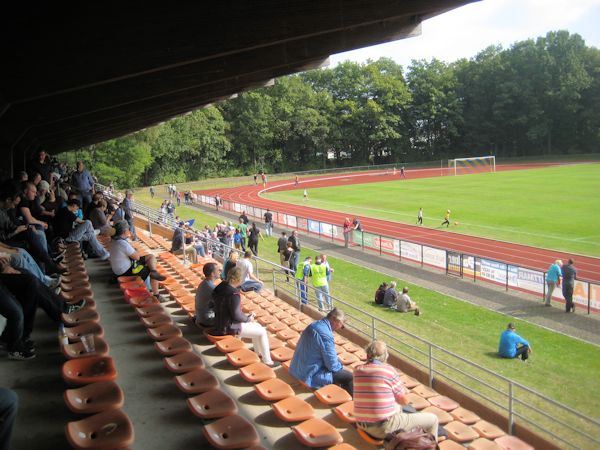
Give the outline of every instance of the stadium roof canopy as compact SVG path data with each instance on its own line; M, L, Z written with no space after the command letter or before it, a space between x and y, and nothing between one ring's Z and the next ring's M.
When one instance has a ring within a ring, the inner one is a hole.
M5 156L1 164L11 168L40 148L53 152L65 151L127 134L240 92L266 85L275 77L322 66L331 54L417 35L423 20L468 3L474 0L261 0L225 1L170 2L157 4L137 2L46 2L42 3L16 2L4 7L1 33L0 112L0 149Z

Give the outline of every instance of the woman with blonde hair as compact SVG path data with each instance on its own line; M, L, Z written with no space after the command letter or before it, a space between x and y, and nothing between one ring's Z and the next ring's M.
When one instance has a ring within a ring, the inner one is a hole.
M221 277L223 280L227 278L227 276L231 269L235 268L239 259L239 254L237 250L233 249L229 252L228 258L223 265L222 274L221 272Z
M239 337L252 339L254 350L261 358L263 363L271 367L279 365L271 360L269 343L267 333L265 328L254 320L254 314L247 315L242 312L240 307L241 303L239 288L243 281L241 271L239 267L235 267L228 271L226 279L215 288L213 292L213 299L215 303L215 327L213 335L238 335Z

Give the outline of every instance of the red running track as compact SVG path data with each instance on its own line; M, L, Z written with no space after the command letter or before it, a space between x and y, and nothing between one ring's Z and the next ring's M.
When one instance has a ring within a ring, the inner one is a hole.
M600 283L600 258L579 255L490 239L464 235L459 233L410 225L363 216L359 216L364 230L376 234L402 239L421 244L478 256L542 271L546 270L554 259L566 260L573 258L578 271L578 278ZM205 195L212 195L219 193L222 199L259 207L324 222L341 225L346 217L355 217L350 213L341 213L310 207L265 199L260 196L262 192L346 185L399 180L399 170L395 176L391 173L369 172L335 175L330 174L302 180L297 187L292 179L270 183L267 188L251 185L234 188L197 191ZM407 179L434 177L445 175L441 169L422 169L406 171ZM497 170L513 170L545 167L551 164L530 164L526 165L497 166Z

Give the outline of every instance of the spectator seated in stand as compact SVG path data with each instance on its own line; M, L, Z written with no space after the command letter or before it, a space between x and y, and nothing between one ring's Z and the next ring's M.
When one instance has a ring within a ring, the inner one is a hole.
M205 278L198 286L195 297L195 311L196 315L195 319L195 323L202 327L212 327L215 323L214 301L212 295L215 288L215 282L220 279L220 272L216 263L206 263L203 268L203 273Z
M110 243L109 247L111 255L110 260L111 267L113 272L116 277L125 276L138 276L148 283L148 280L153 293L158 299L159 295L159 281L163 281L167 278L156 271L156 260L153 254L143 256L133 248L127 240L130 235L130 228L127 221L123 220L115 223L115 232Z
M59 209L54 221L54 229L56 236L62 238L68 242L88 242L91 249L101 260L107 260L110 255L98 241L92 223L88 220L83 220L77 217L77 213L81 206L78 199L73 198L68 200L66 206Z
M248 250L244 252L244 257L238 262L236 267L239 267L241 271L242 281L243 281L240 287L241 290L245 292L252 290L259 292L263 288L263 284L253 273L253 265L251 260L252 256L252 252Z
M317 389L329 384L335 384L343 388L352 396L353 393L352 373L344 369L337 356L333 332L344 328L345 316L344 311L334 308L325 317L310 324L302 333L296 347L289 369L291 375L313 389Z
M62 313L70 314L79 310L87 303L83 299L73 304L68 304L59 296L28 272L24 270L20 271L11 266L9 258L0 255L0 314L7 319L6 327L0 338L1 345L7 348L9 359L23 360L35 358L35 344L30 338L34 323L37 308L40 307L57 325L62 323Z
M238 289L242 283L242 274L239 267L234 267L228 274L227 278L214 289L213 294L213 298L215 305L215 324L214 335L238 335L242 338L251 338L253 343L254 350L262 360L263 363L271 367L277 366L280 364L273 361L270 355L270 348L268 334L265 328L254 320L254 314L245 315L241 310L241 301Z
M114 232L114 228L110 225L110 221L112 217L112 213L107 216L107 210L108 206L107 202L103 199L99 199L97 205L93 207L94 203L90 204L89 215L89 219L92 225L95 230L99 230L101 235L110 236Z
M172 239L172 244L170 252L174 254L182 254L194 263L197 263L197 251L193 245L185 245L186 240L185 231L186 226L184 221L178 221L178 227L174 231Z

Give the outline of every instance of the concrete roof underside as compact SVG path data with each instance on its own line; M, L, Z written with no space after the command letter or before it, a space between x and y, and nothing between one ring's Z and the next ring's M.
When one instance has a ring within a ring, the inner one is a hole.
M273 1L183 2L173 4L105 3L95 6L89 3L10 4L11 11L5 11L0 42L3 68L0 72L0 147L4 166L28 157L41 147L53 153L77 148L128 134L238 93L268 84L273 78L322 66L331 54L418 35L423 20L468 3L473 0L289 0Z

